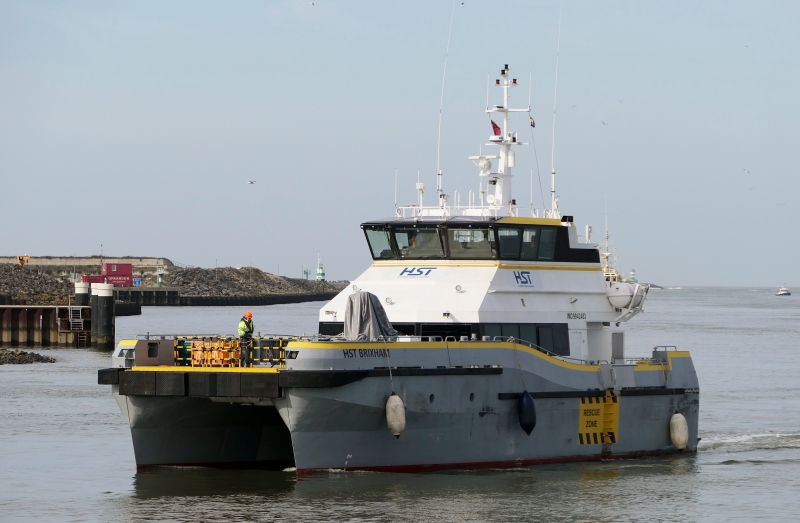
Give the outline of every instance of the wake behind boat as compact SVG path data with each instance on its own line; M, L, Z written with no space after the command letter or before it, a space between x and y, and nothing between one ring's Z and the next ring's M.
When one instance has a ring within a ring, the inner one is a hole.
M462 196L445 194L438 176L436 206L423 205L424 184L417 183L418 202L397 208L392 218L367 221L361 225L373 259L372 266L320 310L318 335L311 337L256 337L255 364L246 368L239 367L237 338L166 335L119 342L111 368L99 370L99 382L109 385L131 428L137 465L195 465L281 468L294 465L298 472L323 469L402 471L512 467L551 462L624 458L697 450L699 385L690 354L672 347L655 347L650 358L626 358L622 324L640 313L648 292L646 284L624 282L602 262L597 244L579 241L573 217L560 214L553 178L550 209L533 209L530 216L522 216L511 191L516 147L524 145L510 128L510 114L531 109L509 109L509 91L518 85L505 65L496 83L504 100L485 111L499 120L486 145L497 147L497 152L469 157L478 165L479 189Z

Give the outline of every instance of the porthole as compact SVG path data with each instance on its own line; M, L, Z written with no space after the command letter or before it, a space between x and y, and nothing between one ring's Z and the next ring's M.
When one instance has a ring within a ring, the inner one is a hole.
M430 403L433 403L434 401L434 394L431 394L429 398Z

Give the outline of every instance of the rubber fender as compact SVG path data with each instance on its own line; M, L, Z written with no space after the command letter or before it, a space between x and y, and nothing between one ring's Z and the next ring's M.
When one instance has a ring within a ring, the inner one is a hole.
M520 426L525 431L527 435L530 435L536 424L536 411L534 401L526 389L520 397L518 404L518 410Z
M387 426L392 434L398 439L403 431L404 431L406 423L405 412L405 407L402 399L393 391L386 402L386 414Z
M682 450L687 446L688 440L688 424L686 418L681 414L676 412L670 419L669 429L671 442L677 449Z

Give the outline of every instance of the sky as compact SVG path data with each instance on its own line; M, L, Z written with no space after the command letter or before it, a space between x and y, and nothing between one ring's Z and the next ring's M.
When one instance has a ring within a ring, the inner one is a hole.
M392 216L395 205L415 202L417 175L427 186L425 204L434 204L438 155L445 193L465 193L478 186L477 167L466 157L477 154L492 132L486 108L487 79L493 83L505 63L521 86L511 92L511 107L530 107L537 127L530 129L526 113L512 117L512 128L533 145L518 148L513 191L523 213L547 197L552 156L562 214L573 216L581 234L591 224L594 241L602 241L606 220L621 271L635 270L640 280L660 285L759 286L800 285L799 203L800 81L800 3L789 1L465 1L362 1L110 2L1 0L0 17L0 255L65 256L105 256L160 256L193 267L254 266L275 274L299 277L321 257L329 280L355 279L372 261L359 223ZM554 148L553 122L559 15L561 20ZM500 89L491 89L489 104L500 103Z

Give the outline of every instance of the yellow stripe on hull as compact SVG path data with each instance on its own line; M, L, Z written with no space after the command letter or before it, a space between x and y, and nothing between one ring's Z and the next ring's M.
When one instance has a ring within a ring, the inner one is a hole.
M643 360L637 361L634 370L637 371L647 371L662 370L665 368L672 371L672 358L690 358L691 356L689 351L669 351L667 354L667 363L655 363L651 360Z
M537 350L524 345L507 342L489 342L478 341L474 342L452 342L448 343L442 342L392 342L391 346L387 344L358 342L358 349L419 349L436 350L459 349L508 349L521 351L538 357L548 362L567 369L589 372L598 372L601 368L597 365L586 365L567 362L543 353ZM316 343L300 342L290 342L287 346L287 350L313 349L332 350L342 350L348 342L332 343L320 342Z
M168 372L184 372L207 373L211 372L216 373L277 373L281 370L275 368L253 368L231 367L200 367L178 366L135 366L126 370L131 371L145 371Z

